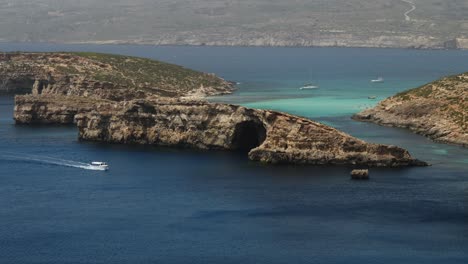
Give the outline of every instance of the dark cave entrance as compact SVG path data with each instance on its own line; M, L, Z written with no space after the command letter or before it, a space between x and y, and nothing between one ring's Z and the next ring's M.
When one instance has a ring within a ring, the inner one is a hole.
M8 94L19 95L31 93L35 82L35 80L30 78L26 78L10 79L0 77L0 94Z
M262 123L253 121L245 121L240 123L236 124L233 138L232 143L233 150L244 152L248 152L248 151L261 145L266 138L266 130Z

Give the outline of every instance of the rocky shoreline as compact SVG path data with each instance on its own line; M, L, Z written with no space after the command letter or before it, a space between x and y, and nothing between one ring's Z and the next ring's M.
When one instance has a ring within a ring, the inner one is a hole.
M405 36L383 36L368 38L363 38L346 34L340 37L333 35L319 39L305 38L283 39L273 36L258 37L258 33L256 37L244 39L238 39L230 41L223 38L208 41L204 38L199 39L198 36L180 37L176 39L169 38L153 40L149 39L145 40L99 40L79 41L57 42L63 44L85 44L108 45L144 45L167 46L203 46L226 47L305 47L315 48L325 47L348 48L376 48L393 49L397 48L402 49L441 50L443 49L456 50L464 50L468 49L468 38L456 38L449 40L435 40L428 36L411 37Z
M14 117L17 124L77 124L80 140L95 141L124 144L142 144L199 149L239 151L246 153L251 160L267 163L277 163L379 167L424 166L428 164L413 158L406 150L399 147L367 143L330 127L307 119L273 111L251 109L235 105L210 103L197 99L192 95L209 94L216 94L220 92L230 92L232 88L229 83L212 75L198 74L198 80L203 84L192 89L174 87L170 92L157 87L131 85L123 87L121 82L99 81L90 75L82 74L59 74L49 71L44 75L10 75L10 82L27 79L32 86L32 95L16 95ZM224 88L207 89L202 85L208 81L225 85ZM91 59L82 71L87 72L94 67L96 61ZM116 65L109 63L99 67L110 67L108 73L113 76ZM186 83L187 79L181 78L180 83Z
M275 164L281 163L323 165L339 165L379 167L424 166L428 164L413 158L406 150L398 147L367 143L335 129L310 120L278 112L252 109L239 106L204 102L162 98L149 100L141 99L124 102L88 101L78 97L64 97L52 95L29 95L25 96L17 96L15 102L15 119L17 124L48 124L77 125L80 140L125 144L144 144L158 146L212 150L242 151L246 153L251 160Z
M400 93L381 102L374 108L365 110L353 116L353 119L366 122L372 122L380 125L407 128L414 132L425 136L435 141L439 142L460 145L468 148L468 73L458 75L444 78L415 89Z
M177 65L141 58L88 52L63 52L51 53L16 52L0 54L0 92L7 92L13 94L23 93L27 91L34 94L56 94L70 96L92 97L113 100L128 100L147 97L151 95L170 97L218 95L232 92L236 88L229 82L212 74L194 71Z

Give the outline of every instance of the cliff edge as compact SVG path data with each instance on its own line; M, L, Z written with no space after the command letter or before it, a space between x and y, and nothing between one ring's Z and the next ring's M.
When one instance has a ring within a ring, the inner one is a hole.
M17 124L76 124L79 131L79 139L124 144L142 144L211 150L215 149L246 152L251 160L269 163L279 163L389 167L428 165L415 159L403 148L367 143L328 126L303 118L273 111L251 109L234 105L210 103L199 100L203 94L214 94L230 92L233 88L229 83L213 75L196 72L177 66L136 58L99 54L29 54L15 54L9 59L15 62L11 65L26 67L24 71L16 71L11 68L1 69L12 88L26 83L31 85L31 95L16 95L14 117Z
M96 97L119 101L146 97L152 95L171 97L195 96L199 97L229 93L234 90L232 84L214 75L195 71L180 66L153 60L135 57L85 52L35 53L22 53L0 53L0 93L10 93L57 94L71 96Z
M428 137L436 141L447 143L456 144L468 147L468 125L467 121L468 111L468 73L447 77L415 89L400 93L381 102L375 107L356 114L353 118L357 120L377 123L381 125L408 128L417 133Z
M266 163L281 163L327 165L339 165L379 167L423 166L428 164L415 159L405 150L399 147L367 143L330 127L307 119L273 111L251 109L234 105L211 103L193 100L161 98L140 99L123 102L111 102L107 100L84 100L80 97L49 95L28 95L16 97L15 119L18 124L77 124L80 140L105 142L121 144L140 144L210 150L240 151L248 154L249 159Z

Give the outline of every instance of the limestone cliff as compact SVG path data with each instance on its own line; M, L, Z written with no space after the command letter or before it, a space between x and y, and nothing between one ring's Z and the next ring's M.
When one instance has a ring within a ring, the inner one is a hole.
M448 49L468 49L468 38L455 38L455 39L448 41L444 43L444 47Z
M205 149L240 150L248 152L249 159L269 163L291 163L300 164L381 166L392 167L414 165L425 165L425 163L412 158L407 151L397 147L366 143L337 130L307 119L272 111L250 109L235 105L215 104L193 101L157 101L138 100L124 103L118 108L123 110L116 112L106 110L81 113L76 116L80 139L106 142L147 144L161 146L172 146Z
M109 100L57 95L28 95L15 97L15 119L18 124L77 124L79 131L79 139L124 144L140 144L201 149L214 149L249 152L249 159L269 163L292 163L299 164L381 166L391 167L427 164L412 158L406 150L393 146L370 144L334 129L307 119L272 111L249 109L240 106L156 97L117 103Z
M87 98L75 96L51 95L24 95L15 97L15 102L14 117L16 124L51 124L70 125L74 124L75 115L79 113L88 112L99 109L105 109L109 111L113 109L113 104L111 101L100 99Z
M31 86L32 95L16 95L14 117L17 124L77 124L79 131L79 139L126 144L144 144L202 149L216 149L248 152L251 160L269 163L292 163L299 164L379 166L391 167L427 164L412 158L406 150L393 146L370 144L334 129L307 119L272 111L256 110L233 105L208 103L199 100L201 96L229 92L233 89L229 83L213 75L194 72L180 67L142 59L102 54L28 53L24 54L11 54L0 67L0 72L9 87L18 87L22 84Z
M437 141L456 144L468 147L468 73L455 76L448 77L423 86L415 89L400 93L381 102L376 107L364 111L355 115L353 119L372 122L383 125L408 128L415 132L426 136Z

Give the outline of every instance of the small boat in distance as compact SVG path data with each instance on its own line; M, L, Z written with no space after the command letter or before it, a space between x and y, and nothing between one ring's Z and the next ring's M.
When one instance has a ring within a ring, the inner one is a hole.
M376 96L368 96L368 99L372 99L370 100L376 99Z
M108 164L104 162L94 161L95 162L91 162L89 166L92 169L97 170L101 170L105 171L109 169L109 168Z
M381 77L379 77L376 79L371 80L372 83L383 83L384 81L385 80Z
M313 83L309 83L307 84L306 84L301 87L300 86L300 90L316 89L317 89L320 87L312 84Z

